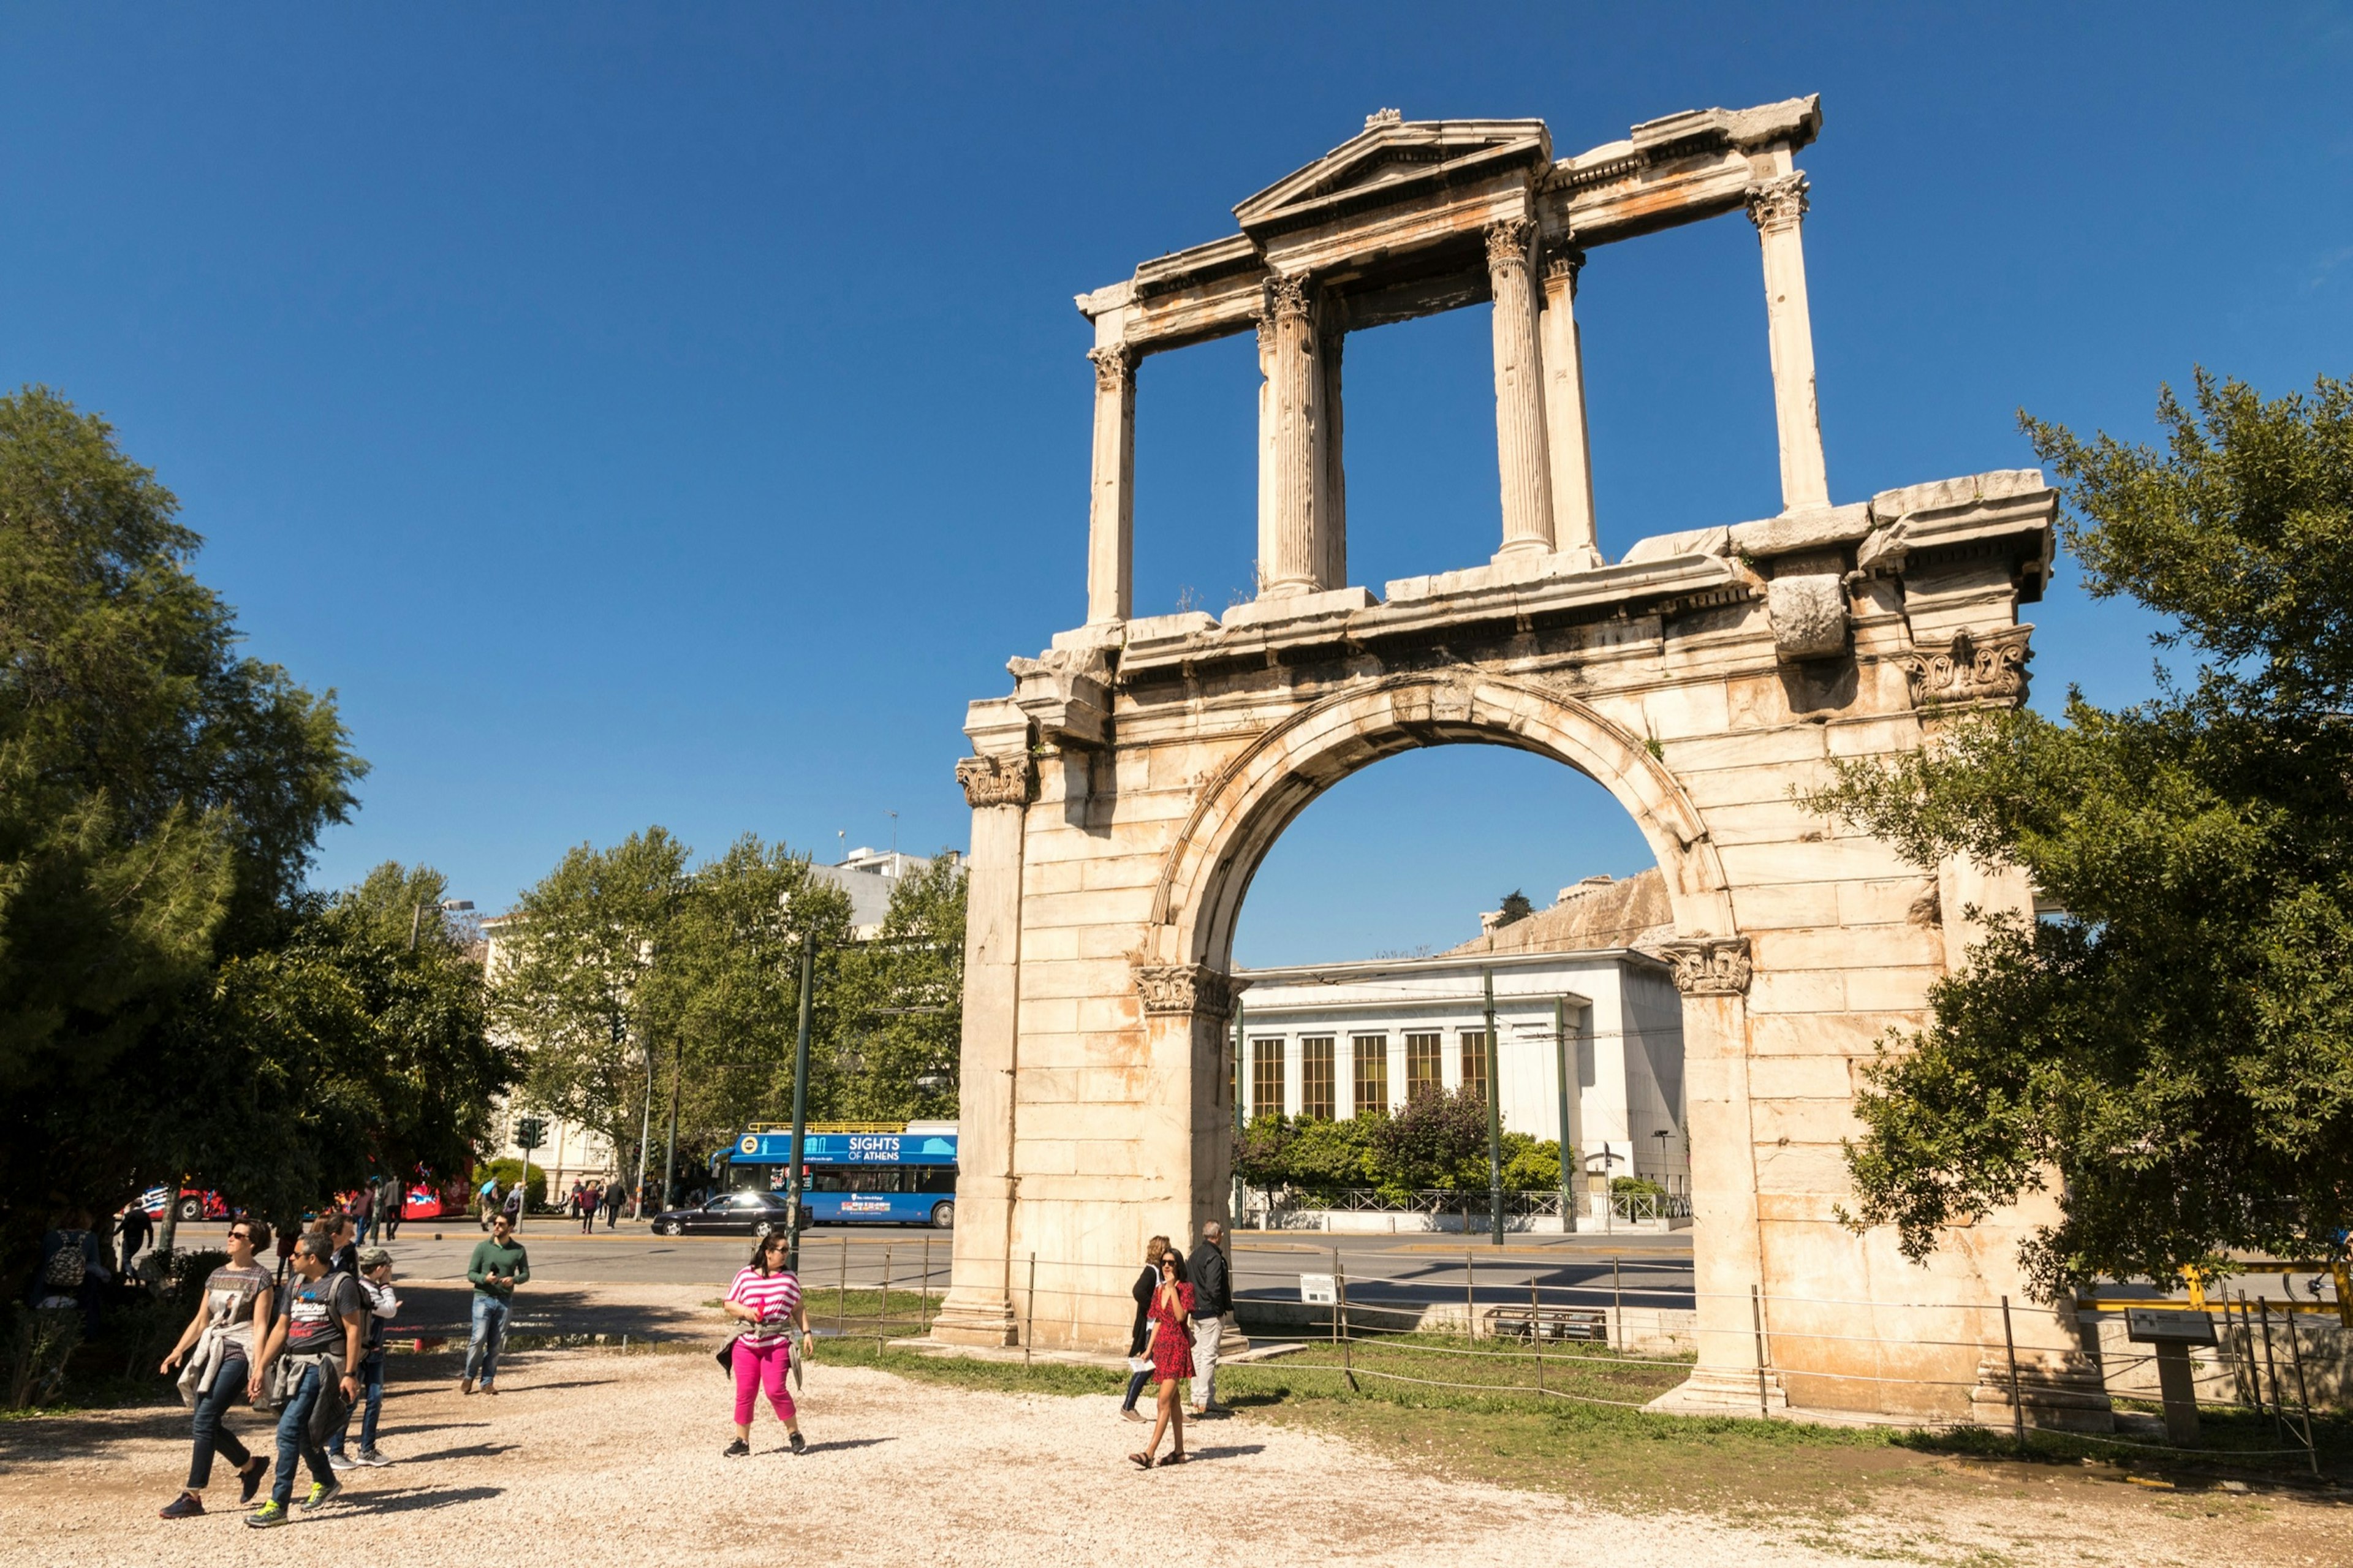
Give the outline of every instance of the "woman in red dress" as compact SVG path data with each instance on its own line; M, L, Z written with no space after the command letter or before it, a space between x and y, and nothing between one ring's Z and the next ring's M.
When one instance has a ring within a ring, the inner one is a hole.
M1187 1463L1183 1429L1183 1402L1178 1396L1179 1383L1194 1374L1188 1320L1195 1302L1194 1288L1187 1281L1183 1257L1172 1247L1160 1256L1161 1281L1146 1315L1151 1326L1150 1355L1154 1377L1157 1380L1155 1423L1145 1450L1129 1456L1142 1468L1151 1469L1163 1431L1173 1430L1172 1450L1161 1465Z

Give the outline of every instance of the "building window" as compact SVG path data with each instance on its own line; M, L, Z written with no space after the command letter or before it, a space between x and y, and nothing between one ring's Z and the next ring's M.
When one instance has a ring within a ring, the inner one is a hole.
M1431 1033L1409 1033L1405 1036L1407 1081L1406 1097L1409 1102L1424 1092L1442 1092L1442 1035Z
M1484 1100L1487 1093L1487 1038L1484 1030L1465 1030L1460 1034L1461 1070L1461 1079L1463 1091Z
M1284 1041L1278 1037L1252 1040L1251 1093L1252 1116L1282 1115L1284 1107Z
M1314 1036L1302 1037L1302 1115L1328 1121L1335 1118L1335 1037Z
M1353 1105L1356 1115L1387 1115L1388 1109L1387 1065L1388 1056L1387 1037L1359 1035L1352 1037L1354 1071Z

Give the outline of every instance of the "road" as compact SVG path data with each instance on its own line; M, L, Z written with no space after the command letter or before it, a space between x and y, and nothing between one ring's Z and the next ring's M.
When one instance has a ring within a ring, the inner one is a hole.
M1690 1233L1513 1237L1500 1250L1482 1239L1425 1235L1356 1237L1244 1232L1233 1240L1237 1295L1243 1300L1298 1301L1301 1274L1345 1273L1350 1301L1368 1306L1450 1305L1472 1297L1478 1306L1526 1304L1531 1280L1538 1285L1545 1305L1605 1306L1617 1289L1626 1305L1688 1310L1694 1304ZM696 1284L723 1289L750 1255L749 1237L658 1237L633 1223L584 1237L574 1224L553 1218L530 1222L523 1230L534 1281L543 1284ZM944 1290L949 1282L950 1236L916 1226L824 1226L809 1232L803 1243L803 1278L813 1289L837 1284L875 1289L887 1276L894 1289ZM392 1249L398 1279L461 1279L469 1255L482 1234L470 1220L405 1222ZM182 1246L216 1246L222 1225L182 1226Z

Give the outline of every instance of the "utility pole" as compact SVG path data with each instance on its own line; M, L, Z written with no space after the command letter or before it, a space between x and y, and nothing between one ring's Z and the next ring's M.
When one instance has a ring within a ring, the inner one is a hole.
M632 1202L633 1218L644 1219L643 1204L650 1136L650 1111L655 1090L655 1080L652 1041L640 1034L645 1052L646 1076L636 1185Z
M1571 1097L1576 1052L1567 1026L1568 1010L1567 997L1556 997L1556 1034L1559 1078L1558 1117L1559 1179L1563 1234L1574 1230L1574 1178L1571 1163Z
M1501 1138L1499 1052L1491 969L1483 971L1487 1106L1489 1131L1491 1219L1492 1243L1499 1247L1504 1243L1503 1179L1500 1148Z
M814 952L817 938L813 923L804 939L799 982L797 1038L796 1047L792 1130L787 1184L788 1269L798 1276L803 1198L804 1147L806 1126L806 1089L807 1081L812 1009Z
M670 1110L662 1207L666 1210L676 1207L674 1192L677 1140L682 1070L682 1035L674 1039L673 1089Z

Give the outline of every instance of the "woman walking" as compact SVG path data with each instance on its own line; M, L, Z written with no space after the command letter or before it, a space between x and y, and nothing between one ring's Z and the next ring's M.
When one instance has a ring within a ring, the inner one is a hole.
M226 1247L230 1261L209 1275L196 1312L159 1369L170 1376L185 1358L190 1363L180 1379L182 1396L194 1409L194 1454L185 1489L159 1511L166 1520L201 1517L206 1511L202 1499L216 1453L235 1466L241 1488L240 1505L250 1504L269 1469L269 1459L250 1453L237 1437L221 1425L228 1407L247 1394L249 1371L267 1335L274 1287L270 1271L257 1261L257 1249L269 1246L271 1236L266 1222L239 1218L229 1224Z
M1161 1282L1160 1259L1170 1248L1170 1239L1165 1236L1155 1236L1147 1242L1144 1268L1131 1289L1135 1306L1128 1354L1132 1363L1145 1357L1153 1332L1149 1311ZM1142 1390L1151 1375L1150 1368L1134 1369L1129 1378L1120 1412L1123 1418L1138 1423L1146 1420L1135 1408Z
M1153 1330L1150 1352L1153 1375L1157 1381L1157 1417L1145 1450L1129 1456L1139 1468L1151 1469L1163 1431L1173 1431L1172 1450L1160 1465L1182 1464L1188 1460L1184 1449L1183 1403L1179 1396L1179 1384L1193 1374L1189 1320L1195 1299L1193 1287L1187 1282L1183 1257L1170 1247L1159 1258L1160 1281L1147 1313Z
M738 1436L723 1451L724 1457L742 1457L751 1453L749 1440L756 1394L763 1390L787 1433L790 1450L797 1456L807 1448L787 1382L795 1328L805 1337L808 1327L798 1280L786 1268L787 1237L781 1233L760 1237L750 1262L736 1277L723 1304L728 1315L752 1325L732 1343L732 1367L735 1379L734 1421Z

